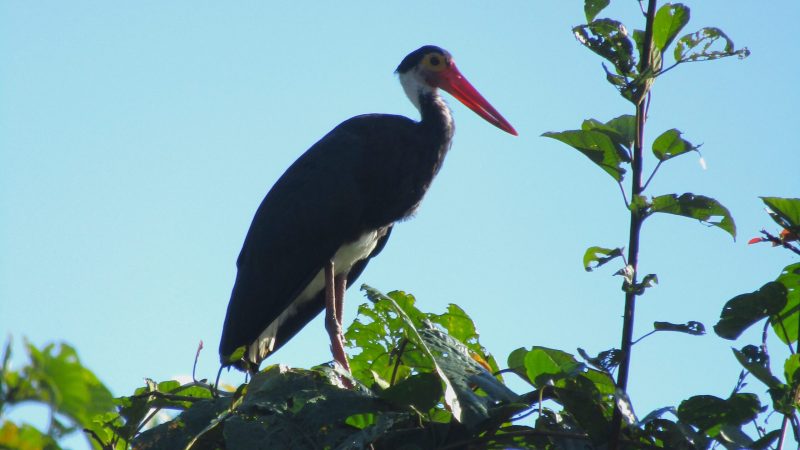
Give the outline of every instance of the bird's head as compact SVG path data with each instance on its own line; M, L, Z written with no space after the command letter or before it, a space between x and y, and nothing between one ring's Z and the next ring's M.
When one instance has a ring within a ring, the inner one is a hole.
M427 45L416 50L405 57L396 70L406 94L416 107L420 107L420 97L426 95L434 95L439 87L447 92L487 121L504 131L516 136L517 132L510 124L463 76L456 66L450 53L439 47L431 45Z

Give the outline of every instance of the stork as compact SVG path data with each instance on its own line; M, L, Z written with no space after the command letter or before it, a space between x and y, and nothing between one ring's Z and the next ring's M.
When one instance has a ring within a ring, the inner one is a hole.
M421 118L418 122L400 115L378 114L359 115L341 123L300 156L276 182L257 209L237 262L238 271L225 318L219 350L222 365L255 372L262 361L282 346L323 310L334 359L349 371L343 343L342 320L345 289L358 278L370 260L384 248L395 223L413 214L440 168L454 135L454 124L450 109L439 94L439 89L446 91L485 120L515 137L518 133L459 72L450 54L442 48L429 45L413 51L403 59L396 70L405 93L419 111Z

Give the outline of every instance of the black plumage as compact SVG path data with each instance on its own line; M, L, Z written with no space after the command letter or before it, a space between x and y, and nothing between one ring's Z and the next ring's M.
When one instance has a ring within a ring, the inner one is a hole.
M449 148L454 129L449 110L420 65L424 58L440 57L441 64L452 64L450 55L439 47L426 46L408 55L397 69L406 90L421 112L420 122L396 115L371 114L354 117L340 124L310 148L291 165L270 190L256 212L237 262L238 272L228 308L219 349L223 365L232 365L245 370L256 369L263 358L277 350L325 308L325 291L306 293L309 285L343 247L365 236L372 236L368 254L335 269L343 269L352 264L346 274L347 286L352 285L372 258L384 248L395 222L411 215L418 206L440 167ZM231 361L228 357L243 346L257 346L261 333L280 316L271 347L261 351L248 351L242 359ZM305 292L307 297L304 302L298 296Z

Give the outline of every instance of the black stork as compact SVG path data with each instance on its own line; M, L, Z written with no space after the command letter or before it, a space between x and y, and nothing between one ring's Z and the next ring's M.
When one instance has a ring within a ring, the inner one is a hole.
M455 127L450 110L437 91L443 89L490 123L513 135L518 133L477 91L460 73L448 52L436 46L424 46L406 56L396 70L405 93L420 112L420 122L399 115L371 114L356 116L340 124L310 148L291 165L270 190L256 212L237 262L238 271L225 319L219 351L222 364L250 372L256 371L263 360L282 346L319 313L326 309L326 327L330 336L333 356L345 369L349 369L343 346L342 319L344 292L361 274L370 259L383 250L395 222L408 217L416 210L450 147Z

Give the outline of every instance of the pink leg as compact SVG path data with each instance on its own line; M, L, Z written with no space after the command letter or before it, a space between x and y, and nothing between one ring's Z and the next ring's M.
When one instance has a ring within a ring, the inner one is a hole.
M325 296L326 312L325 323L331 342L331 350L334 358L345 370L350 371L350 367L345 354L341 321L342 312L340 310L343 304L343 294L341 299L337 297L339 284L344 285L344 283L337 283L333 266L333 262L329 261L325 267ZM342 295L344 290L342 287Z

